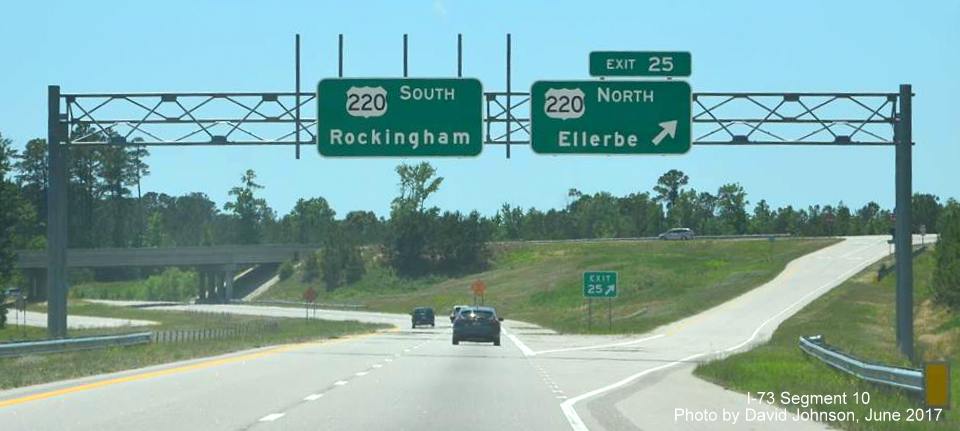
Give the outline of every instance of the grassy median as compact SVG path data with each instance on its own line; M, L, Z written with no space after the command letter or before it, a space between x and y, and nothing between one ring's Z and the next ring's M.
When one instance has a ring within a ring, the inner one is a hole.
M582 271L605 270L619 271L619 296L609 304L604 300L595 300L593 333L637 333L692 315L737 296L773 278L791 260L836 242L836 239L764 239L739 241L669 241L596 242L513 245L496 251L490 270L466 276L401 279L382 266L368 264L367 274L359 282L326 293L319 281L303 283L299 271L267 292L263 299L299 300L305 288L313 286L320 294L318 302L363 304L369 309L405 313L417 306L432 306L441 314L447 313L453 305L474 303L469 287L474 280L483 280L487 286L485 304L495 306L504 318L529 321L564 332L587 333L587 304L582 297ZM607 305L612 305L613 329L607 329Z
M248 327L268 327L268 329L250 331L242 335L216 339L153 344L54 354L32 355L14 358L0 358L0 389L24 386L66 379L112 372L189 359L215 355L270 345L335 338L347 335L369 332L388 326L361 323L354 321L333 321L278 318L190 312L164 311L110 306L71 300L69 307L70 314L156 321L160 324L146 327L71 330L70 336L147 331L184 331L228 329L244 325ZM0 329L0 342L23 338L22 328L9 325L4 329ZM27 338L37 339L45 337L45 330L40 328L26 328Z
M819 411L854 411L857 417L864 417L869 410L907 414L908 410L923 406L921 399L907 392L865 382L835 370L805 354L797 346L798 336L824 334L827 343L863 359L893 365L910 366L909 361L898 353L894 332L895 302L895 274L891 273L879 281L876 277L880 265L891 265L891 260L887 259L872 266L815 301L782 324L774 334L770 342L751 351L697 367L696 375L725 387L742 392L790 392L796 394L833 394L867 392L871 395L869 405L857 405L851 401L841 406L816 406ZM921 361L951 359L952 375L951 387L955 405L960 389L957 355L960 351L960 315L937 306L931 302L929 285L934 265L933 253L928 251L915 258L914 283L917 353ZM906 420L870 423L864 421L835 423L830 425L850 430L960 430L960 419L955 412L943 412L940 422L911 422Z

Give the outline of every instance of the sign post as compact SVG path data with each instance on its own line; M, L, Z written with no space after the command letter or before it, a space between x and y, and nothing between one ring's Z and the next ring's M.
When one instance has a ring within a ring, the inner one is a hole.
M588 332L591 332L592 328L592 302L593 298L592 297L588 297L587 299L588 303Z
M308 287L303 294L303 298L305 302L305 319L309 320L310 316L309 313L311 306L317 298L317 294L316 290L312 287Z
M588 271L583 273L583 296L588 300L588 332L592 327L592 302L593 298L607 298L608 304L608 329L612 329L612 300L618 296L618 273L614 271Z
M536 81L531 88L531 122L530 141L534 151L543 154L593 154L616 155L655 154L682 154L690 151L692 140L692 126L691 113L692 93L690 85L683 81Z
M612 306L613 298L609 298L607 299L608 307L608 331L612 331Z
M332 78L319 81L317 93L318 106L317 137L318 152L326 157L376 157L475 156L480 154L482 147L483 95L481 83L477 79L456 78L417 79L413 78L377 79Z
M25 337L26 335L26 297L22 291L18 292L15 300L16 304L17 314L17 324L21 330L21 335ZM20 323L20 315L23 319L22 326Z

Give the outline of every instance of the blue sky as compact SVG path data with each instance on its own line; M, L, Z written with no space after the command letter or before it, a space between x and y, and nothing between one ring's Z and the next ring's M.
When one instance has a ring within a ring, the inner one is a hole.
M456 71L456 33L464 34L464 75L479 78L487 91L504 91L504 37L513 33L513 87L525 90L536 79L588 79L588 53L593 50L684 50L693 52L693 91L896 91L901 82L914 85L914 189L960 198L960 121L956 102L960 94L960 2L807 1L653 2L629 1L590 6L585 2L530 1L524 2L490 1L270 2L185 1L143 2L3 2L0 15L0 131L18 145L46 133L46 85L59 83L65 92L291 91L293 34L303 37L303 89L311 88L323 77L336 76L336 34L346 35L346 76L401 76L401 34L410 34L410 76L453 76ZM501 147L487 147L479 158L431 161L447 180L431 202L444 209L477 210L490 215L503 203L544 208L564 206L568 188L624 194L651 189L659 175L672 167L685 171L696 189L713 191L725 182L740 182L752 203L764 197L774 205L846 202L857 207L871 200L893 207L893 148L742 147L695 147L684 156L591 157L534 155L528 147L516 148L508 161ZM291 149L268 147L151 149L151 176L143 180L144 189L176 194L201 190L221 204L246 168L256 169L269 204L283 214L301 197L324 196L341 215L353 209L371 209L384 216L397 189L396 159L322 159L311 147L296 161Z

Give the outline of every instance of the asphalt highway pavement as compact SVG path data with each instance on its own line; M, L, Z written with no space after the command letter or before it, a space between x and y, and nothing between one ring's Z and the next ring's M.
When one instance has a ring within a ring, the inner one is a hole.
M437 328L409 329L409 315L321 309L317 318L391 323L396 327L372 334L325 341L263 348L233 354L0 392L0 422L2 430L276 430L617 430L722 429L717 423L676 420L677 408L742 408L746 398L695 378L690 373L695 364L751 348L769 337L782 320L889 252L885 237L854 237L791 262L774 280L724 304L645 334L618 336L562 335L529 323L506 320L502 346L466 342L453 347L445 310L438 310ZM165 308L295 317L303 317L303 309L241 305L179 305ZM729 429L826 429L821 423L763 423ZM760 410L776 412L777 408L760 406Z

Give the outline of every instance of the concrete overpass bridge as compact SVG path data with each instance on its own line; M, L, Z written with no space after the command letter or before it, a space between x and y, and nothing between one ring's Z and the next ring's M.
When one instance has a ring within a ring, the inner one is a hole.
M234 299L234 282L238 269L262 264L277 264L304 256L319 249L320 245L302 244L267 244L263 245L234 245L183 247L67 249L66 264L68 268L149 267L196 267L198 271L198 298L203 301ZM46 250L18 250L15 267L25 273L30 284L28 288L31 298L46 298L46 270L49 261Z

